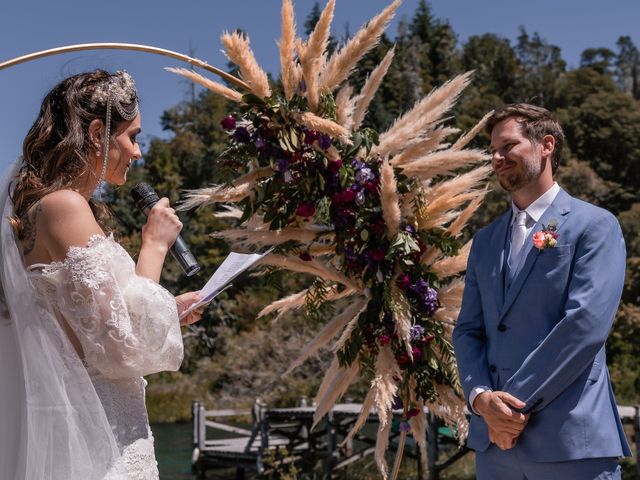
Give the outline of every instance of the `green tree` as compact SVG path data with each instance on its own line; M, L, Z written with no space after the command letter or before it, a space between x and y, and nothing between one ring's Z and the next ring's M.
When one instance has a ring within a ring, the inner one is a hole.
M566 71L566 62L562 59L560 48L545 41L536 32L531 36L527 33L524 27L520 27L520 33L514 50L521 65L520 82L520 101L525 101L553 109L556 83Z
M640 53L635 45L629 36L621 36L618 40L616 44L618 48L615 65L615 78L621 90L640 100Z

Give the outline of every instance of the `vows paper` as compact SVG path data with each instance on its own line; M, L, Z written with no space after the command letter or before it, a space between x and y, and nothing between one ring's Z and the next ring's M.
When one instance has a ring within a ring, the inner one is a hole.
M239 275L253 266L259 260L272 251L274 249L270 249L262 254L246 254L231 252L210 278L200 292L200 300L192 305L180 315L180 319L184 318L192 311L199 306L211 302L217 295L230 286L229 284Z

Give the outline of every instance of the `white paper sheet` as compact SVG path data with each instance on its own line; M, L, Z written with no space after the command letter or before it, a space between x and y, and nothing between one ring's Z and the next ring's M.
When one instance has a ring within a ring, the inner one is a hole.
M266 255L270 253L273 249L270 249L262 254L246 254L231 252L210 278L200 292L201 299L192 305L180 315L180 320L200 305L209 303L220 293L227 288L232 281L239 275L253 266L258 261Z

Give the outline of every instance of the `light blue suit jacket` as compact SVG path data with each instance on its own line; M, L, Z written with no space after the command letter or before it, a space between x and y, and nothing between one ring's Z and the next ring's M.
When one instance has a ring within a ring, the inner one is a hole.
M537 223L525 243L525 262L509 288L505 286L511 214L510 210L476 234L469 257L462 307L453 336L460 375L466 399L473 387L483 385L508 392L527 404L523 411L532 413L530 420L518 441L518 446L532 461L549 462L589 458L627 456L631 454L617 411L605 359L605 343L619 303L624 281L626 258L625 245L617 219L609 212L574 198L561 189L554 201ZM468 443L469 447L481 452L489 447L488 427L480 416L472 414ZM558 243L556 247L539 250L532 246L532 235L553 220L557 222Z

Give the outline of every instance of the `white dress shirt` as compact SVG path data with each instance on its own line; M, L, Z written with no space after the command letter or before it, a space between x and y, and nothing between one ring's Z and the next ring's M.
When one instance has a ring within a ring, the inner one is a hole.
M559 192L561 187L555 182L548 190L532 203L524 210L527 214L526 231L525 238L528 238L531 232L542 216L551 205ZM514 279L521 268L525 257L524 253L527 249L523 246L519 253L517 258L511 259L511 252L509 252L508 264L510 269L509 278ZM473 403L478 395L486 391L493 391L489 386L481 385L473 388L470 393L469 398L469 404L474 412L478 414L473 407ZM512 211L511 224L512 237L517 214L521 211L512 201Z

